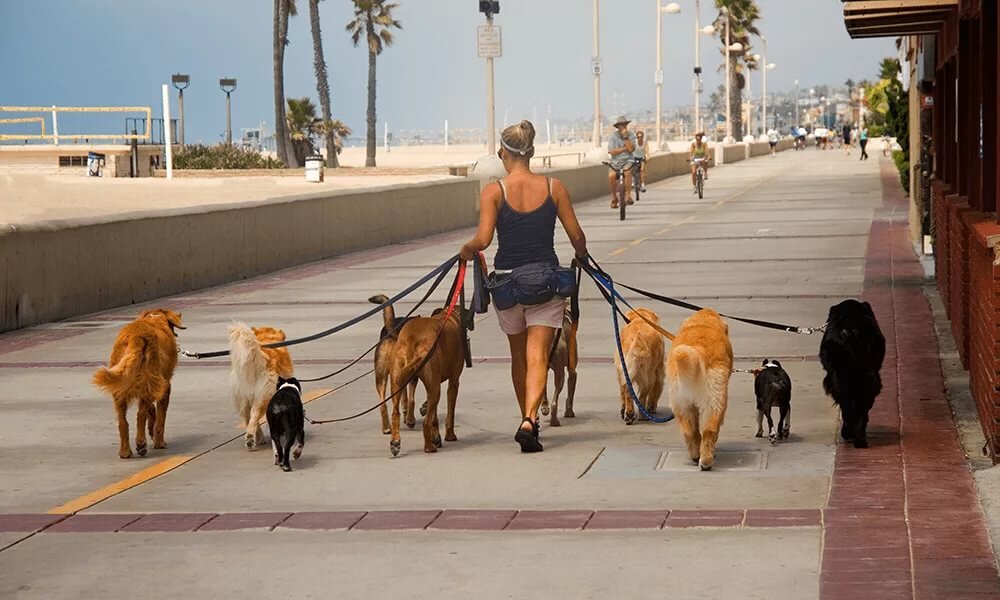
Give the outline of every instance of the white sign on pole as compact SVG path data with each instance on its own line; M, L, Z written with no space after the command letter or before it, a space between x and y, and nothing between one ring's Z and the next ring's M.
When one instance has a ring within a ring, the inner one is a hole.
M502 56L501 28L498 26L486 25L477 27L477 38L478 56L481 58L496 58Z
M592 59L592 75L601 75L601 60L598 56Z
M663 71L661 70L657 70L654 74L654 83L657 85L662 85L664 80L663 75Z

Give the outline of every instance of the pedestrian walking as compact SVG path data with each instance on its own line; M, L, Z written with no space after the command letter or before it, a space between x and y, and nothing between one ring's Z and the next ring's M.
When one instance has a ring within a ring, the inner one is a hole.
M851 125L844 123L842 130L843 140L843 144L845 148L845 154L849 155L851 147Z
M861 152L861 158L858 160L868 160L868 155L866 151L866 147L868 142L868 131L866 127L863 127L860 132L859 137L859 141Z
M498 154L508 175L498 182L487 185L481 193L479 225L475 236L460 248L460 258L471 261L476 253L489 247L496 233L498 244L489 286L501 329L507 335L511 354L511 376L522 419L514 437L523 452L539 452L544 449L538 438L539 431L536 416L546 388L549 354L556 332L563 324L565 305L564 291L569 291L563 277L568 274L571 288L575 283L573 272L559 268L559 261L554 248L555 222L560 221L580 261L587 256L586 238L575 214L566 186L559 180L532 173L529 162L534 153L535 128L530 121L524 121L503 130ZM556 278L560 281L538 281L546 277ZM560 296L548 290L558 289Z

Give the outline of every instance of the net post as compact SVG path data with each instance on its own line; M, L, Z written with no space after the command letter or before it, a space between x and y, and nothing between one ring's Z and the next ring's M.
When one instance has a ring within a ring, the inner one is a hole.
M166 179L171 180L173 174L171 138L169 125L170 121L169 89L167 84L162 84L162 90L163 112L165 126L164 129L164 136L166 167Z

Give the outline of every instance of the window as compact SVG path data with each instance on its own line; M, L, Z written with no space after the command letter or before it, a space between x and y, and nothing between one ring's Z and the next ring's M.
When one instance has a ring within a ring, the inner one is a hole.
M59 167L66 167L81 166L81 167L86 165L86 158L82 156L59 156Z

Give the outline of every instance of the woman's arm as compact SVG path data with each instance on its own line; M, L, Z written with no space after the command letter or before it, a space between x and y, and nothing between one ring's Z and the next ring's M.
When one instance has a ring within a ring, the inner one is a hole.
M497 182L486 186L481 193L479 224L475 235L461 247L459 254L463 260L471 260L475 253L487 249L492 242L494 235L498 211L498 206L502 196L500 186Z
M552 179L552 195L557 208L558 217L564 228L574 249L576 258L581 259L587 256L587 248L586 237L575 214L570 198L569 192L561 181L557 179Z

